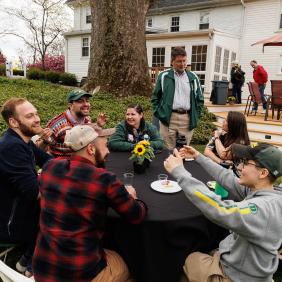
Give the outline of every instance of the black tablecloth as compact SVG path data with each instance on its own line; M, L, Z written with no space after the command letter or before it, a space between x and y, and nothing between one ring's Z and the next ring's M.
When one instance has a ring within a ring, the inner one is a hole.
M184 261L188 254L194 251L201 251L206 252L218 246L219 241L226 236L226 231L220 228L206 219L196 207L187 199L182 191L172 194L165 194L154 191L150 187L151 182L156 181L159 173L166 173L162 163L169 154L165 151L160 154L158 154L144 174L134 176L134 181L133 185L137 192L138 197L146 203L148 207L148 215L144 223L137 225L132 225L125 222L112 210L109 211L109 217L107 222L105 246L115 250L123 257L137 281L151 282L178 282L181 274ZM128 160L130 153L111 152L107 164L107 169L114 172L122 179L123 172L133 172L133 167L132 162ZM196 178L206 182L212 179L210 175L199 166L195 161L190 162L185 162L185 166L192 174ZM173 179L170 175L168 179Z

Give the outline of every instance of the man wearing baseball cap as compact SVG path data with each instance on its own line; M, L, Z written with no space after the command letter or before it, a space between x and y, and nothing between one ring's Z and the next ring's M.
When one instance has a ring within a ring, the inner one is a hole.
M39 144L41 147L49 145L48 151L55 157L69 157L73 151L69 147L64 144L64 140L66 131L70 129L76 125L83 124L91 124L91 119L89 115L90 109L90 104L89 99L92 95L81 89L75 89L70 91L67 97L68 109L62 113L61 113L52 119L47 123L47 127L52 131L52 135L48 143L48 140L44 140ZM97 120L97 124L92 125L98 130L102 128L101 127L105 125L106 121L106 117L103 113L98 116Z
M219 243L219 249L209 254L194 252L187 257L184 268L189 281L203 281L244 282L248 281L257 282L270 282L279 264L279 260L277 251L280 247L282 242L282 226L281 222L282 206L282 191L275 190L273 184L276 179L282 175L282 150L270 145L261 144L253 148L238 144L233 144L231 148L234 160L237 164L237 169L240 177L235 176L232 170L228 170L215 163L201 154L192 147L186 146L179 151L175 150L175 156L170 156L164 163L166 169L175 177L182 188L187 198L213 222L227 229L232 233ZM223 200L200 181L192 177L190 173L183 168L182 158L192 158L220 184L229 192L230 199Z
M40 231L37 242L33 262L35 280L42 282L56 281L81 282L97 282L106 281L125 282L130 279L128 268L122 259L116 252L104 249L102 244L105 222L108 208L111 207L126 220L134 224L141 223L145 218L147 211L146 205L137 198L135 189L131 186L125 188L121 181L113 174L103 168L105 159L109 152L106 145L106 138L99 136L92 127L85 125L79 125L66 132L65 142L74 152L70 159L54 159L42 170L40 182L41 204Z

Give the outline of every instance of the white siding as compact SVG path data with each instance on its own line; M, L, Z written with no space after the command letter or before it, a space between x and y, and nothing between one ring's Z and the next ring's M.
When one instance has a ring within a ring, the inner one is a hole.
M65 71L75 74L80 81L83 76L87 76L89 60L89 57L83 57L81 56L82 50L82 38L88 36L80 36L78 37L74 37L68 38L67 43L68 48L67 57L67 70Z
M242 5L233 5L235 6L223 7L214 9L210 11L211 16L210 17L210 27L219 30L233 34L240 35L242 25L243 17L243 9Z
M81 12L80 5L79 7L75 7L74 10L74 25L73 30L80 30L80 24Z
M253 81L252 73L252 69L249 64L252 59L257 60L259 64L263 65L269 75L269 79L282 79L281 74L278 74L279 66L281 62L280 56L282 55L282 47L265 47L264 54L262 51L262 45L250 46L255 42L268 37L272 36L275 32L279 30L279 26L281 6L280 0L264 0L262 1L258 1L246 3L245 17L245 21L241 44L240 48L241 52L240 57L240 61L246 72L246 81ZM266 90L267 95L271 93L270 86L268 82ZM249 94L245 84L244 91L244 98Z
M75 31L82 30L86 30L91 29L91 24L87 24L86 22L86 18L87 10L90 10L90 7L85 5L80 5L75 7L74 8L74 25L73 30L77 30Z
M243 12L242 5L236 5L232 6L226 7L221 7L213 9L205 10L210 13L210 28L218 29L227 32L238 35L240 34L242 21ZM180 31L184 31L199 30L200 16L201 11L190 11L176 14L158 15L152 17L153 21L153 27L166 29L170 32L171 16L180 16Z

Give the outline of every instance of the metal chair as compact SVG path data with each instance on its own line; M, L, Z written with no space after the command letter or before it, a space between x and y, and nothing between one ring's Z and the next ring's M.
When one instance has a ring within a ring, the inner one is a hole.
M8 253L12 251L15 247L17 245L10 243L0 243L0 250L1 248L0 255L0 260L2 260L5 264L7 257Z
M274 116L275 109L277 109L277 120L281 119L280 118L280 111L282 111L282 80L271 80L271 90L272 94L267 100L267 109L265 117L265 120L267 120L268 116L268 109L270 108L272 112L272 120Z
M2 261L0 259L0 276L3 281L4 282L28 282L35 281L31 278L25 277L25 276L19 273L8 266Z
M261 96L259 90L258 84L254 82L248 82L247 85L248 85L249 93L250 93L247 99L246 107L245 108L244 115L248 114L246 115L248 116L250 112L250 108L253 107L254 103L261 104L262 102ZM254 113L256 116L256 111ZM251 112L252 114L252 111Z

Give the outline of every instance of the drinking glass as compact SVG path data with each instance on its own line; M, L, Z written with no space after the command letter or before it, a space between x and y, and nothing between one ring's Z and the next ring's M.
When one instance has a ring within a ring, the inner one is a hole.
M159 174L158 176L158 180L161 181L162 186L163 185L167 185L168 179L168 175L166 174Z
M124 185L125 187L132 186L133 186L133 182L134 174L132 173L124 173L123 176Z

